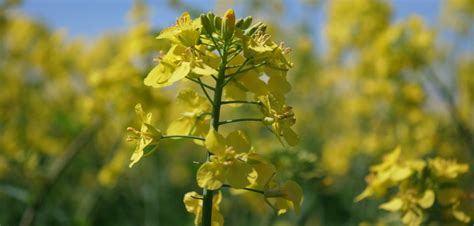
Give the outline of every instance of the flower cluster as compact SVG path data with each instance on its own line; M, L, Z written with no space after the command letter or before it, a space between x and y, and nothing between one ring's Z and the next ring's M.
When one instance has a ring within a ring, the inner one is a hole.
M390 212L397 212L401 213L401 220L405 225L414 226L421 225L429 219L433 219L434 214L441 213L439 217L439 222L447 222L456 221L466 223L470 222L471 218L463 208L463 199L466 195L462 191L455 187L456 180L460 179L460 175L464 174L468 172L468 164L460 164L453 160L448 160L440 158L429 159L426 161L417 159L413 160L406 160L401 158L401 149L397 148L391 153L386 155L383 162L377 165L372 166L370 170L371 174L367 177L368 187L354 200L359 201L365 198L387 196L393 188L397 188L398 192L390 197L389 201L384 203L379 206L380 208Z
M157 59L158 64L151 70L144 81L145 85L157 88L171 86L183 79L196 84L204 95L200 95L190 87L179 92L176 103L181 112L180 116L170 124L164 135L150 124L151 114L146 115L138 104L136 110L142 122L141 130L129 129L132 133L129 140L137 140L137 147L132 157L130 167L156 148L159 141L168 138L188 138L193 139L207 150L208 158L199 168L196 175L197 184L204 189L203 195L193 192L187 193L183 199L188 212L195 214L195 224L211 225L223 225L224 219L219 210L219 204L222 196L219 190L225 187L261 194L267 204L280 215L293 208L298 214L303 198L303 191L297 183L291 180L282 183L275 179L276 168L255 151L249 139L242 130L236 130L225 136L218 130L219 126L230 123L250 121L257 121L270 128L283 145L296 146L300 138L292 128L296 121L292 108L286 104L285 95L292 89L287 79L287 72L293 65L286 59L290 49L274 42L266 31L266 25L260 23L252 24L252 17L236 20L234 10L228 10L222 18L210 13L193 20L188 13L183 13L174 26L163 30L157 38L164 46L168 46ZM243 104L249 104L259 108L263 114L258 118L246 118L220 121L220 111L223 106L239 106Z

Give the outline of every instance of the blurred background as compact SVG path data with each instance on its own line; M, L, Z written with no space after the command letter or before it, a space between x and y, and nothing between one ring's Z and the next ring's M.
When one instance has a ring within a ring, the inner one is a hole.
M135 145L125 142L127 126L139 126L133 108L138 102L154 114L153 124L164 129L176 113L173 104L177 87L158 90L143 85L143 80L153 65L160 48L154 39L162 28L172 25L183 11L189 11L194 18L210 10L220 15L229 7L235 8L238 17L253 16L255 21L265 21L275 39L292 48L291 58L295 66L288 75L293 87L288 103L294 107L297 119L296 129L301 137L301 145L290 149L281 146L267 130L250 125L244 129L251 135L255 149L271 160L281 172L281 177L298 181L306 192L301 215L291 213L278 217L268 208L262 208L249 196L226 193L221 208L228 226L357 225L363 222L380 225L399 225L391 214L377 208L383 200L370 199L355 203L354 199L366 186L365 178L371 165L380 162L383 155L400 146L406 159L444 157L474 166L474 0L399 0L393 1L371 0L284 0L264 1L254 0L216 1L145 0L141 1L109 0L1 0L0 7L0 225L7 226L32 221L20 225L115 225L193 225L193 216L186 213L182 200L184 193L194 190L199 191L195 181L195 173L199 165L192 162L205 160L205 154L197 150L191 141L163 141L158 151L129 170L128 164ZM459 186L470 195L467 202L474 203L474 183L472 172L463 177ZM242 109L247 115L250 109Z

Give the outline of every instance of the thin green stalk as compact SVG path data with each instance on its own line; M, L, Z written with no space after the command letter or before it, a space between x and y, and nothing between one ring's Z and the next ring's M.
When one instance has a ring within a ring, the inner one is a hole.
M199 84L206 97L207 97L211 104L213 104L213 102L205 87L204 88L204 84L200 78L198 78Z
M222 105L231 104L249 104L260 105L261 103L257 101L249 101L241 100L237 100L235 101L222 101L221 103Z
M255 69L264 65L266 65L266 62L265 62L247 68L245 69L241 69L244 67L241 67L235 72L228 75L226 76L230 78L227 80L226 81L224 85L225 85L236 78L237 76L238 75L245 72ZM245 63L244 61L244 63L243 66ZM250 59L249 57L248 59Z
M201 82L200 84L199 80L192 78L188 76L186 76L187 79L193 82L203 86L209 89L214 91L215 90L214 87L213 87Z
M265 192L260 190L249 188L243 187L245 188L239 188L240 189L253 192L261 194L264 194ZM227 187L232 189L233 187L227 184L223 184L225 185L222 185L222 187ZM235 189L236 189L238 188L234 188L234 190Z
M183 135L164 135L160 137L162 138L160 139L179 139L183 138L188 139L193 139L200 140L204 141L205 139L205 138L197 136Z
M233 119L222 121L219 122L219 125L230 124L230 123L243 122L253 121L262 122L263 119L259 118L242 118L238 119Z
M214 95L214 99L212 103L213 107L211 114L211 125L214 130L218 131L219 125L220 111L222 100L223 89L225 85L225 73L227 62L227 46L225 43L224 46L221 61L219 68L219 72L217 77ZM203 201L202 222L202 226L211 226L212 220L212 210L214 190L210 190L203 188ZM213 153L208 152L207 161L209 161Z

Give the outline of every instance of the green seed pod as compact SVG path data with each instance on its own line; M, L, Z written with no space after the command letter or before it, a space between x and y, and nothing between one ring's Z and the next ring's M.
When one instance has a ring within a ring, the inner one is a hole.
M275 122L275 119L271 117L265 117L263 120L264 125L270 126L271 125Z
M245 29L249 28L252 22L252 19L254 19L250 16L247 17L243 19L243 23L241 29L245 30Z

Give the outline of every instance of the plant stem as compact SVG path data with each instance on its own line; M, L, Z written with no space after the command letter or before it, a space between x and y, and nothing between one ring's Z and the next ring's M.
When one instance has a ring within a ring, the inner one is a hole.
M251 104L260 105L260 102L256 101L248 101L242 100L238 100L236 101L222 101L221 103L222 105L229 104Z
M203 86L211 90L214 90L214 87L208 85L199 81L199 80L192 78L188 76L186 76L187 79L191 81L200 85L201 86Z
M227 46L224 42L224 46L222 51L221 60L219 68L219 72L217 77L214 95L214 99L212 103L213 108L211 115L211 125L214 130L218 131L219 126L220 114L220 108L222 103L222 99L223 89L225 85L225 73L227 62ZM203 188L203 201L202 222L202 226L211 226L212 222L212 211L213 199L214 191ZM207 161L209 161L212 154L208 151Z
M233 189L240 189L253 192L261 194L264 194L265 192L260 190L249 188L243 187L245 188L235 188ZM224 184L222 187L226 187L230 188L234 188L228 184Z
M193 139L200 140L204 141L205 139L205 138L197 136L181 135L164 135L160 137L163 139L171 139L180 138Z
M204 86L204 85L201 79L199 78L198 77L199 84L206 97L207 97L211 104L213 104L213 102L209 94Z
M220 125L228 124L238 122L244 122L244 121L246 122L251 121L262 122L263 119L259 118L241 118L239 119L231 119L223 121L220 121L219 124Z

